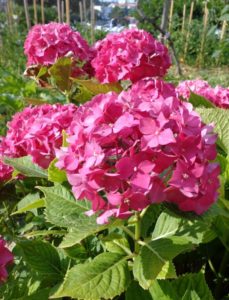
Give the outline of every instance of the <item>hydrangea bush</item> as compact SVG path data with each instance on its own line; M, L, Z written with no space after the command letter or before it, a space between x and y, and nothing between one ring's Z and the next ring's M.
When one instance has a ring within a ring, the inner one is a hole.
M27 73L42 86L57 89L66 96L67 104L46 104L28 107L16 114L8 124L8 131L0 142L0 182L4 198L3 203L0 234L8 240L15 257L8 281L0 286L0 292L5 299L81 299L88 300L111 299L190 299L220 299L224 266L220 266L220 277L213 281L211 257L206 257L205 248L220 239L227 249L227 236L222 232L229 217L228 204L229 154L228 123L228 90L221 87L211 88L207 82L200 81L184 82L175 87L163 79L171 63L167 48L146 31L136 29L108 35L102 40L91 46L66 24L51 23L44 25L37 25L32 28L25 41L25 53L28 59ZM4 240L0 239L0 281L6 281L7 275L5 267L13 261L13 255L6 249ZM198 268L193 268L193 256L198 263ZM227 265L227 251L222 261ZM13 196L7 200L9 188Z

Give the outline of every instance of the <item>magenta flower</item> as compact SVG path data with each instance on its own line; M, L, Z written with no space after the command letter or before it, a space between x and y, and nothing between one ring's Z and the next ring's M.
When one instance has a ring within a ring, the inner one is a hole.
M52 160L55 158L55 149L61 148L62 142L62 131L67 129L70 125L77 109L77 108L74 104L66 105L57 104L53 105L46 104L35 107L27 107L21 112L15 114L12 120L8 124L7 136L2 139L1 148L1 155L12 157L20 157L30 155L32 156L34 162L43 168L47 168ZM4 165L0 167L0 176L5 177L11 169Z
M166 73L171 64L171 63L167 48L146 31L137 29L127 29L120 33L109 34L102 40L96 43L95 47L97 51L96 57L92 60L92 65L95 70L95 77L102 83L118 82L120 80L129 80L135 82L143 78L156 76L163 77Z
M71 29L69 25L65 24L57 23L53 22L48 24L42 25L41 24L33 26L29 32L24 45L24 52L28 59L27 66L36 65L42 65L49 66L54 64L58 58L62 57L69 53L72 55L76 62L80 64L80 65L84 64L83 68L81 67L76 67L73 72L75 77L84 73L84 72L89 73L91 72L91 68L89 62L94 57L94 52L80 34L80 33Z
M218 177L219 169L217 165L210 163L216 156L216 136L212 131L212 126L203 124L198 114L192 110L192 105L178 99L172 86L160 80L145 79L133 85L131 89L120 94L110 93L96 96L89 102L81 106L77 111L68 131L68 146L57 151L58 162L56 165L61 169L66 170L68 179L76 199L88 199L92 204L92 209L88 214L99 211L98 223L108 222L110 217L127 218L135 211L140 211L151 204L166 201L176 203L180 209L187 211L193 211L198 214L204 212L217 199ZM211 189L207 190L208 178L213 182Z
M3 238L0 237L0 283L2 283L6 281L8 276L7 270L6 269L7 265L12 263L14 258L12 253L7 249L6 244L6 243Z
M217 86L214 88L209 85L207 81L199 80L185 80L187 81L180 82L176 89L178 96L182 97L187 100L189 99L190 95L191 91L192 92L201 96L205 98L217 106L222 108L227 109L229 108L229 88L225 88L220 86Z

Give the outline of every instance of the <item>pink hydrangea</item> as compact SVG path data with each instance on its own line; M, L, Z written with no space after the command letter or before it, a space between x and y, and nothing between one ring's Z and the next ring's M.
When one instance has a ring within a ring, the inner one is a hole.
M155 39L151 34L143 30L135 29L127 29L122 32L109 34L95 45L97 52L96 56L92 61L92 65L95 70L95 77L102 83L107 83L116 82L120 80L130 80L134 82L146 77L152 77L156 76L163 77L166 73L171 64L170 58L168 53L168 49L161 43Z
M15 114L12 120L8 124L8 129L6 137L2 139L1 148L2 146L2 155L13 157L20 157L30 155L32 156L34 163L36 163L43 168L47 168L52 160L55 158L55 148L60 148L62 144L62 131L67 129L70 125L77 109L75 105L71 104L67 105L56 104L54 105L47 104L34 107L27 107L21 112ZM2 168L7 170L7 166L3 166ZM4 177L4 174L0 175Z
M8 275L6 268L8 264L12 263L14 258L12 253L7 249L5 240L4 239L0 237L0 283L6 282Z
M97 220L98 223L106 223L111 216L125 218L129 216L135 211L140 211L152 203L167 201L177 204L179 208L185 211L193 211L201 215L217 198L219 165L209 162L216 158L216 136L211 125L204 125L197 113L193 111L191 104L180 100L176 97L175 88L159 80L145 79L134 84L129 91L124 91L120 94L111 93L95 96L93 100L81 106L78 110L68 132L68 137L69 146L57 151L58 162L56 167L66 170L69 181L76 199L82 199L86 198L92 202L92 210L89 214L100 210L100 215Z
M65 24L57 23L53 22L48 24L42 25L36 25L31 28L25 41L24 48L25 55L26 55L28 60L27 63L28 66L33 65L44 65L48 66L54 64L58 58L62 57L71 52L76 61L86 63L85 68L88 69L88 63L93 57L93 52L89 45L77 31L73 31L69 25ZM80 68L79 67L76 74L80 73Z
M205 81L197 79L198 80L187 80L179 83L179 84L176 89L178 96L180 96L187 100L189 99L190 95L191 91L192 92L201 96L204 97L217 106L222 108L227 109L229 108L229 88L225 88L220 86L216 86L215 88L209 85L207 81Z

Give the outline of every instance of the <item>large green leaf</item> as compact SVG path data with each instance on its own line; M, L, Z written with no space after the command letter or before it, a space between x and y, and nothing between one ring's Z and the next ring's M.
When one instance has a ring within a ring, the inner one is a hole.
M191 244L185 238L181 237L171 236L173 237L159 239L146 244L147 243L142 243L142 247L139 255L139 261L134 263L134 271L135 277L143 288L146 288L150 286L152 281L158 277L160 278L164 276L167 278L176 277L175 269L167 262L170 261L179 254L192 248Z
M214 104L205 98L192 92L190 93L189 102L191 102L192 103L194 107L199 107L214 108L215 106Z
M205 281L204 276L201 272L197 274L189 274L182 276L175 280L170 281L166 280L155 280L149 290L150 294L152 295L153 299L168 300L176 300L180 299L185 300L213 300L213 297Z
M159 239L173 236L173 235L181 237L185 237L186 240L188 240L194 244L198 244L206 242L206 237L214 231L211 228L211 221L212 221L210 217L205 220L204 216L198 219L186 219L168 212L163 212L159 217L155 226L154 232L153 232L151 240L155 240Z
M196 110L200 115L205 123L214 123L215 127L215 132L217 132L220 143L219 145L220 145L227 154L229 154L229 124L228 119L229 121L229 110L219 109L221 108L197 108Z
M21 241L17 244L22 248L25 260L30 266L34 271L38 272L39 275L44 277L47 278L51 278L55 280L61 279L61 265L59 256L57 250L49 243L41 241L35 241L23 240L25 241Z
M24 156L26 157L15 158L11 158L5 157L4 160L5 163L12 166L17 172L24 175L28 177L34 177L47 178L47 171L41 168L36 164L32 162L32 158L29 156Z
M96 222L96 215L94 215L89 217L84 213L89 210L90 206L88 201L79 201L75 200L71 193L65 188L61 185L57 185L53 187L39 187L44 192L45 196L46 208L46 220L55 225L68 228L69 232L64 238L60 246L63 248L70 247L78 243L83 239L90 235L96 233L109 227L118 225L122 221L116 220L105 225L98 225Z
M130 280L130 273L128 267L127 261L127 257L116 253L102 253L90 262L84 264L80 264L75 266L67 272L64 282L57 291L51 298L66 297L70 297L80 299L89 300L112 299L126 290L129 284Z
M71 64L72 66L71 58L69 57L62 57L57 60L57 61L49 70L49 72L53 79L55 84L61 91L65 92L70 90L71 83L70 79L71 71Z

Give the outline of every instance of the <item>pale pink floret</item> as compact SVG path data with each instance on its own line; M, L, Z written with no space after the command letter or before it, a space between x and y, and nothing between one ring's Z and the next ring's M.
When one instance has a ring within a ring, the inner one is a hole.
M61 169L65 169L75 197L80 200L86 198L92 202L92 211L101 213L98 219L98 223L105 223L112 217L124 218L128 217L135 211L140 211L150 204L165 201L169 201L178 205L180 209L187 211L193 211L199 214L203 213L217 198L219 167L209 161L216 158L215 144L216 136L212 131L212 127L203 125L198 114L194 112L190 103L183 102L176 97L174 88L160 80L145 79L133 85L130 90L119 95L112 93L97 96L79 108L68 131L68 137L69 146L57 151L58 162L56 165ZM212 182L211 188L206 187Z
M33 26L29 32L25 41L24 48L25 55L27 56L27 66L36 65L43 65L47 66L52 65L56 62L57 59L64 56L70 52L73 57L77 62L86 64L84 67L86 72L88 68L87 63L91 60L94 55L94 53L88 44L86 40L85 41L78 31L73 31L69 25L65 24L57 23L53 22L51 23L42 25L40 24ZM77 68L77 73L81 73L84 71Z
M52 160L55 158L55 149L61 147L62 143L62 131L67 129L70 125L77 108L74 104L64 105L58 104L52 105L46 104L34 107L27 107L21 112L15 114L12 120L8 124L8 129L6 137L2 139L1 148L2 146L2 155L12 157L21 157L29 155L32 156L33 161L43 168L47 168Z
M205 81L197 79L198 80L187 80L179 83L179 84L176 89L178 96L179 96L187 100L189 99L191 92L192 92L201 96L205 98L211 102L215 105L222 108L227 109L229 108L229 88L225 88L220 86L216 86L215 88L209 85L207 81Z
M0 284L6 281L8 276L8 274L6 268L8 265L12 263L14 258L12 252L7 249L5 240L4 239L0 237Z
M146 77L155 77L153 76L163 77L166 73L171 64L171 61L168 53L168 49L161 43L155 39L151 34L143 30L135 29L127 29L120 33L108 34L104 39L96 43L95 47L97 51L96 57L92 61L92 65L95 70L95 77L102 83L118 82L120 80L130 80L134 82Z

